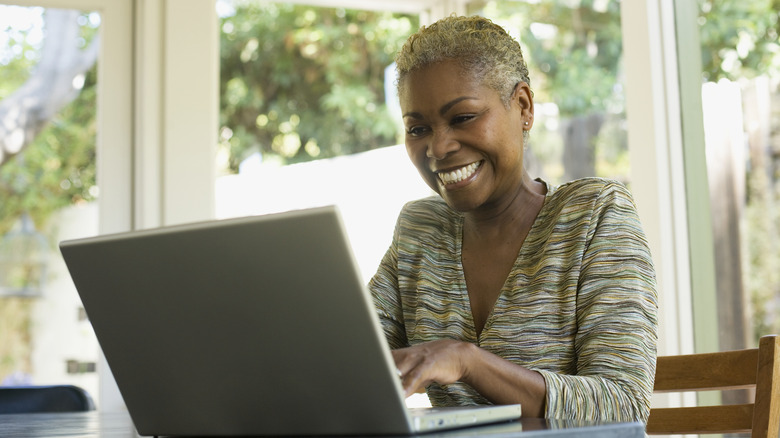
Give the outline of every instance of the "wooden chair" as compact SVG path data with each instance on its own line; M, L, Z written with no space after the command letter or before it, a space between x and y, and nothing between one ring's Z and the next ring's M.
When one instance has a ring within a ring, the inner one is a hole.
M755 388L755 403L732 405L664 408L651 409L647 427L648 435L735 433L751 433L751 438L777 438L780 434L780 336L768 335L761 338L757 349L738 350L703 354L658 357L654 392L674 392Z

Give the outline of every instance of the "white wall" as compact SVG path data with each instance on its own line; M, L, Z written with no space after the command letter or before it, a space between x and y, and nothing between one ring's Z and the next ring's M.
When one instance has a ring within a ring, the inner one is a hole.
M392 146L358 154L281 167L270 164L244 165L240 174L219 177L216 184L216 218L223 218L261 214L326 205L337 205L340 209L357 259L366 283L375 271L390 242L396 219L401 207L410 200L428 196L433 193L423 181L410 161L403 146Z

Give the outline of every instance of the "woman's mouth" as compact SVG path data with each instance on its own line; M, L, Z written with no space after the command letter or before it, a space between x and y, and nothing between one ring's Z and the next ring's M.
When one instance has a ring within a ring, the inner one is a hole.
M474 174L480 165L482 161L478 161L465 166L455 170L447 172L441 172L437 174L440 181L445 185L454 184L469 178L474 175Z

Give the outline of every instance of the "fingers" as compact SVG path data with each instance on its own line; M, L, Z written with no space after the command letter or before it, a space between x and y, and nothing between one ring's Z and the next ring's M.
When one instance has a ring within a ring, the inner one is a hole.
M424 357L412 347L399 350L395 350L392 352L405 394L405 397L408 397L426 386L429 382L425 383L420 381L424 378L420 372L426 368L420 363Z
M425 392L425 388L430 384L433 383L433 380L426 379L414 369L408 373L401 376L401 381L403 389L404 389L405 397L409 397L415 393L421 393Z
M397 368L397 372L402 384L405 393L405 397L409 397L414 393L418 391L420 387L427 386L416 383L420 380L419 364L415 356L414 351L410 351L410 349L404 349L400 350L395 350L392 352Z
M391 351L399 373L406 397L418 392L424 391L425 387L434 382L444 385L456 382L463 376L463 370L457 347L460 343L452 340L440 340L421 344L406 348Z

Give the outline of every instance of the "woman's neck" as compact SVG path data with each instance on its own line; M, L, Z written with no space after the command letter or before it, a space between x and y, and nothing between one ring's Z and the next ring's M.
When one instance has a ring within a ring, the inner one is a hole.
M504 240L511 235L516 235L520 230L523 238L527 235L544 203L546 192L546 184L533 180L524 172L522 183L518 187L513 196L503 203L490 206L486 208L465 213L464 228L464 236L468 235L482 241Z

